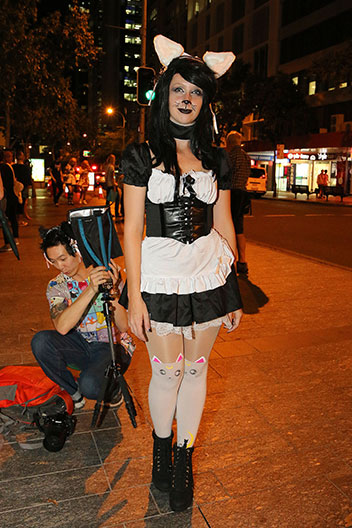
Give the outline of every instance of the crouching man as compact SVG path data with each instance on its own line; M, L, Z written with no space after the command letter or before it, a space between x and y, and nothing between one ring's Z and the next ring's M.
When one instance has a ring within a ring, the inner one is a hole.
M39 228L42 241L40 246L47 262L59 270L59 275L49 282L46 293L55 330L46 330L38 332L33 338L31 343L34 356L46 375L71 395L77 410L85 405L84 397L91 399L97 399L106 368L112 359L108 339L108 335L99 286L109 279L113 280L113 319L118 331L114 328L115 340L119 338L119 333L125 333L128 327L127 315L123 307L117 303L120 290L120 276L118 268L112 260L110 272L101 266L94 268L85 266L74 242L63 230L61 226L56 226L49 229ZM116 386L110 395L111 405L122 403L121 389ZM69 364L77 366L81 372L77 382L68 368Z

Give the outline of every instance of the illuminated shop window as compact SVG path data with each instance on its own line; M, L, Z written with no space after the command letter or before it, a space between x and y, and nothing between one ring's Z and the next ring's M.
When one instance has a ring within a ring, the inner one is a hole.
M310 81L309 83L308 90L308 94L310 95L314 95L316 92L316 81Z

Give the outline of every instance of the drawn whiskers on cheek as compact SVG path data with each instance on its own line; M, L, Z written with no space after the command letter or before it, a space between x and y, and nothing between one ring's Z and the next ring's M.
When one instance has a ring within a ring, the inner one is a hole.
M191 108L193 110L191 111L196 111L197 107L197 105L195 105L190 102L184 103L186 102L182 101L180 102L176 102L175 104L176 108L187 109Z

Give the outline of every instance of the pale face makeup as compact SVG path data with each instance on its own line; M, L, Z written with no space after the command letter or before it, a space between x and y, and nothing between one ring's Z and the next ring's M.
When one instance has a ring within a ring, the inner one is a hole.
M169 106L170 120L177 124L186 126L194 123L198 116L202 107L203 101L203 93L202 89L184 79L181 75L177 73L172 78L169 88Z

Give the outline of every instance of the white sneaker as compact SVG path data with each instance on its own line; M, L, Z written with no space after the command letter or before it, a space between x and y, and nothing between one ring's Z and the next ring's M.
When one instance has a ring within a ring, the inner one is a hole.
M76 401L73 400L74 406L74 410L78 410L84 407L86 402L85 398L82 396Z
M7 252L11 251L11 248L9 244L6 244L0 248L0 252Z

